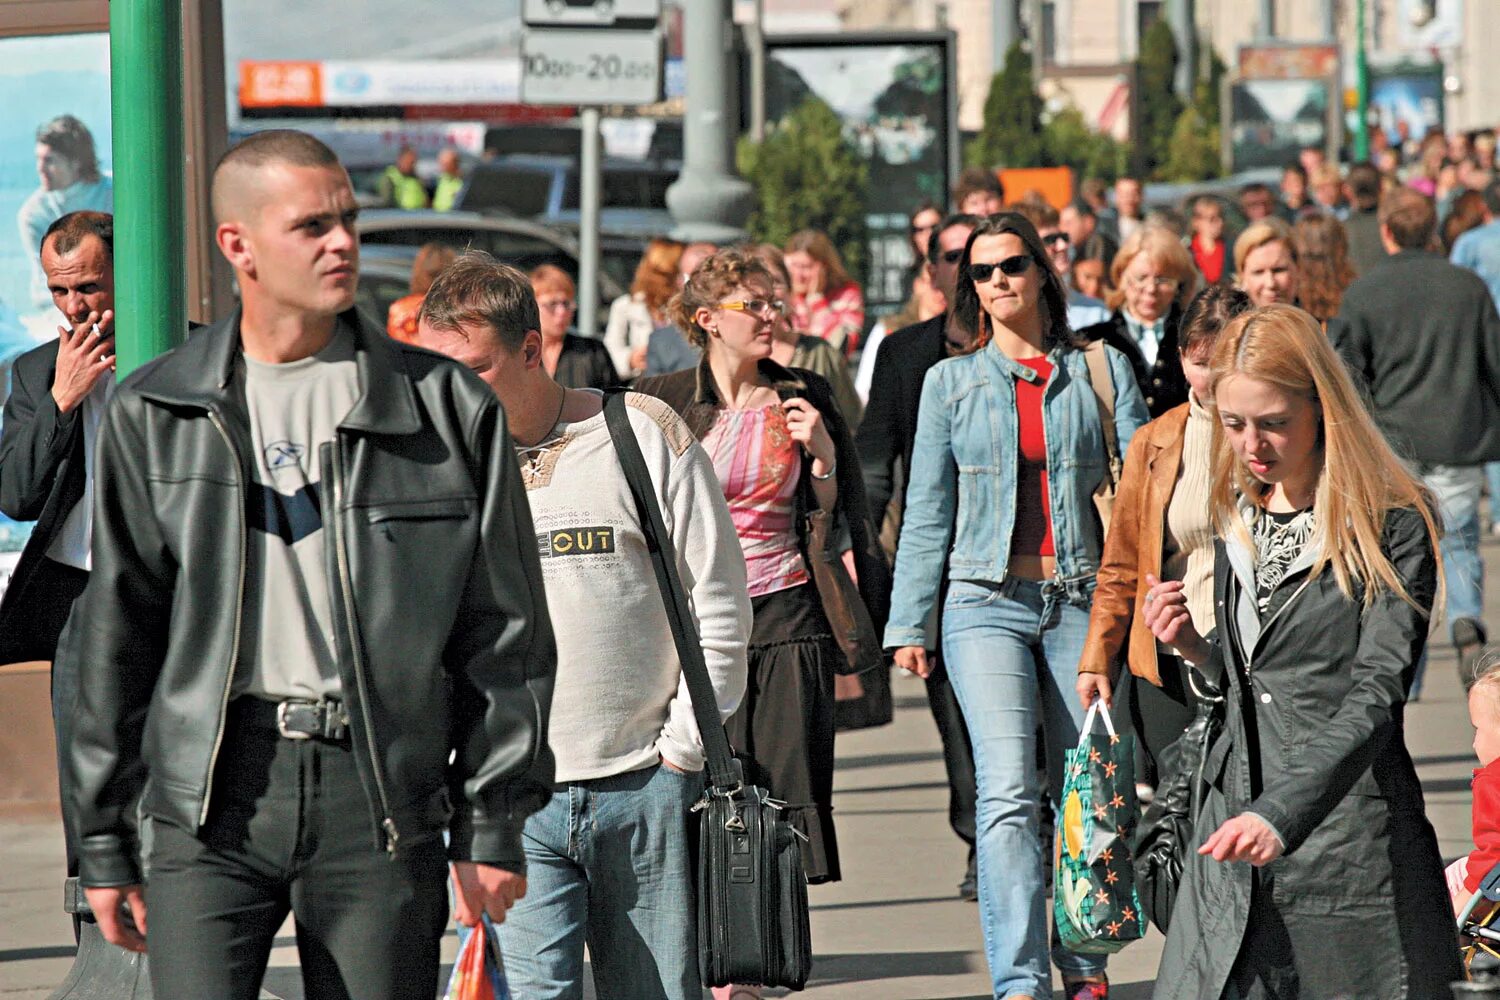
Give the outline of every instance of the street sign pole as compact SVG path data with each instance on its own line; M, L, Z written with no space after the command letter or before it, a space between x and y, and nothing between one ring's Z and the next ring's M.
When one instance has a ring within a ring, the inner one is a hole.
M1356 118L1353 155L1356 162L1368 160L1370 155L1369 88L1369 76L1366 47L1365 21L1366 13L1366 0L1356 0L1355 52L1356 96Z
M578 327L580 334L586 337L594 337L598 334L599 298L601 176L601 159L600 110L593 106L580 109L581 132L579 260Z

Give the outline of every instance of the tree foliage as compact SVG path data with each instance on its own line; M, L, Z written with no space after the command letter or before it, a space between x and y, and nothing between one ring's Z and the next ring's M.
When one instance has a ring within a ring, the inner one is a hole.
M988 169L1045 166L1042 127L1043 101L1034 88L1030 58L1017 41L1007 52L1002 70L993 76L983 111L983 125L977 136L968 145L965 156L966 164Z
M796 231L810 227L824 231L838 248L852 276L863 281L866 263L865 195L868 184L868 167L844 132L838 116L823 100L808 96L758 144L743 138L737 147L737 167L756 192L756 206L747 224L754 240L782 245Z
M1219 126L1204 119L1198 104L1185 108L1177 119L1171 134L1168 158L1159 171L1160 176L1167 181L1190 182L1203 180L1219 176L1222 171Z
M1071 167L1078 178L1096 178L1112 182L1128 170L1128 147L1107 134L1091 129L1079 108L1069 105L1050 117L1043 130L1043 144L1046 165Z
M1157 18L1149 27L1141 40L1137 68L1137 83L1139 90L1137 105L1137 160L1142 173L1157 176L1161 175L1170 157L1170 147L1177 122L1184 110L1182 102L1174 90L1174 80L1179 54L1170 26L1165 19Z

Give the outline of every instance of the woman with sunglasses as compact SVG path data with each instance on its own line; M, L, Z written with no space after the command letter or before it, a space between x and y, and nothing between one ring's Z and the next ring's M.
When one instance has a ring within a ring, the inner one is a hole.
M1152 419L1188 401L1188 387L1180 364L1178 338L1183 306L1191 299L1197 285L1197 271L1191 256L1175 233L1162 226L1148 224L1136 230L1121 246L1111 265L1112 289L1105 302L1115 312L1109 320L1079 330L1080 337L1089 341L1102 340L1129 358Z
M820 595L812 573L812 520L831 518L848 526L861 593L871 610L881 610L889 576L867 521L857 453L827 381L808 371L783 367L771 359L777 317L776 278L754 254L725 249L700 264L668 307L676 323L704 355L696 368L638 381L636 391L658 396L679 412L712 458L736 525L746 560L754 619L749 650L749 683L743 703L727 725L732 745L765 767L773 796L786 801L792 822L807 836L803 851L809 882L837 881L841 876L832 815L835 662L842 654L833 636L852 626L841 618L843 605Z
M1033 226L1018 213L1001 213L979 222L964 250L955 301L955 321L975 334L969 351L934 365L924 382L885 643L902 668L927 676L928 629L946 577L949 582L941 614L942 654L972 739L978 779L978 872L981 918L995 998L1050 998L1047 904L1039 821L1042 800L1035 776L1037 729L1044 727L1053 797L1060 797L1062 748L1077 744L1083 713L1073 693L1102 546L1102 529L1091 497L1109 469L1105 433L1085 354L1066 325L1066 292ZM1148 415L1128 361L1115 350L1103 347L1115 396L1114 429L1123 450ZM1063 975L1067 1000L1098 1000L1108 995L1104 958L1070 952L1054 941L1050 955Z

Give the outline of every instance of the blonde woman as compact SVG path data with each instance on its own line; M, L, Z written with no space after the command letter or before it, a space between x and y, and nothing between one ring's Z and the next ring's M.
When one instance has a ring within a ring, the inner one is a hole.
M1111 264L1112 289L1105 302L1114 313L1110 319L1079 330L1080 339L1087 341L1103 340L1129 359L1152 419L1188 401L1188 387L1180 361L1178 340L1182 311L1196 289L1199 276L1191 256L1175 233L1159 225L1144 225L1126 239Z
M1300 281L1301 275L1296 241L1292 230L1288 224L1276 218L1267 218L1252 224L1243 231L1235 242L1234 255L1237 285L1248 294L1253 305L1259 307L1277 304L1299 304Z
M794 233L784 248L784 259L792 279L792 319L794 328L827 341L847 358L857 347L865 322L865 308L861 288L849 275L837 250L827 235L821 231L808 229Z
M1195 819L1197 850L1189 859L1157 978L1155 1000L1346 996L1377 1000L1449 996L1447 984L1462 977L1439 851L1402 729L1406 695L1440 595L1437 571L1438 530L1429 493L1394 453L1369 416L1343 364L1311 315L1291 306L1274 304L1231 321L1213 350L1211 386L1218 417L1210 508L1216 532L1214 639L1204 640L1188 613L1183 583L1151 580L1144 617L1155 636L1225 687L1225 728L1205 759L1209 791Z

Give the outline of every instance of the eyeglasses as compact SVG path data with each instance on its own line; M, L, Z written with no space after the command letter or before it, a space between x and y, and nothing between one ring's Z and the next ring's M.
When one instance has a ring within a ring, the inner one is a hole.
M571 300L549 300L551 301L538 302L538 308L543 311L557 312L570 310L575 307L575 302Z
M997 270L1008 277L1017 277L1027 272L1033 263L1029 255L1016 255L996 263L970 263L968 270L969 276L975 283L984 284L992 280L994 274Z
M962 259L964 252L963 247L946 251L941 255L944 262L950 265L956 264Z
M1125 284L1135 290L1144 290L1152 286L1159 291L1169 291L1176 288L1179 284L1178 279L1162 276L1153 277L1149 276L1135 277L1126 279Z
M758 315L764 315L768 313L781 314L786 311L786 303L782 300L770 300L757 298L749 300L720 302L718 308Z
M1050 234L1041 236L1042 243L1050 246L1057 245L1068 246L1071 241L1070 234L1060 231Z

